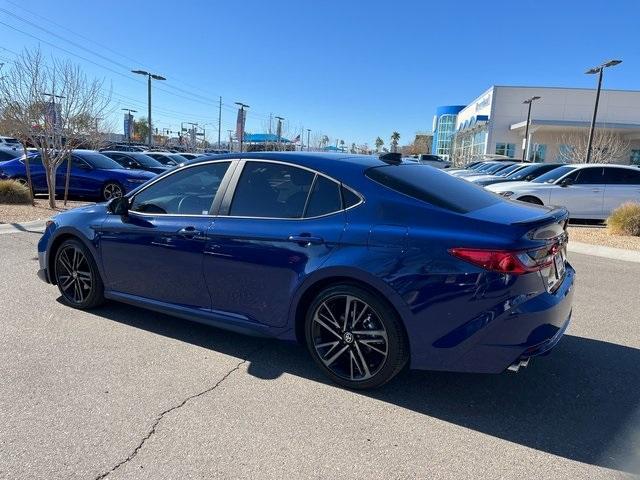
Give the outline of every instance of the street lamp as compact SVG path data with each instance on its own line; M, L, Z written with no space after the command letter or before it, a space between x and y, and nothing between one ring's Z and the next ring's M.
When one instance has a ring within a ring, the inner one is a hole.
M310 140L309 142L310 137L310 133L311 129L307 129L307 151L311 150L310 149Z
M529 131L530 119L532 103L537 100L541 98L540 96L533 96L523 101L523 104L528 104L528 111L526 124L525 135L525 142L523 146L522 161L524 162L526 161L529 147L529 138L528 133Z
M152 145L152 130L151 107L151 80L166 80L166 78L162 76L155 74L150 73L143 70L132 70L131 73L138 74L147 76L148 82L148 144L150 148Z
M590 129L585 163L590 163L591 153L596 120L598 107L604 68L615 66L623 62L620 60L611 60L596 67L591 68L584 73L587 74L598 74L598 80L596 96L593 115Z
M233 102L240 107L241 117L241 128L239 134L239 150L241 154L243 150L243 144L245 116L244 109L246 108L250 108L249 105L245 104L241 102Z

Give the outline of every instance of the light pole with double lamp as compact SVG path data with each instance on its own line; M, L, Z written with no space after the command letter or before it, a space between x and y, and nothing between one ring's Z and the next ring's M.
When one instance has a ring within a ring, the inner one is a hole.
M166 80L166 78L160 75L150 73L146 71L142 70L131 70L135 74L146 75L148 80L148 144L150 148L153 142L152 139L152 129L151 106L151 80Z
M529 129L532 103L537 100L541 98L540 96L533 96L523 101L523 104L528 104L528 109L526 125L525 132L525 139L523 147L522 159L523 163L527 161L528 152L529 148Z
M590 163L593 139L594 135L596 119L603 76L603 72L605 68L614 66L623 62L620 60L610 60L596 67L591 68L584 73L589 74L598 74L598 81L593 115L589 135L585 163Z

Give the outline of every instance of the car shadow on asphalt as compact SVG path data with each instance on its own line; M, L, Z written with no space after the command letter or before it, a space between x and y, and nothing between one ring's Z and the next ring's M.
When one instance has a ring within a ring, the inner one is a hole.
M385 402L518 444L572 460L632 473L640 473L640 350L602 341L566 335L550 356L533 359L528 368L519 372L496 375L414 371L406 370L389 384L376 390L357 393ZM113 302L93 311L97 315L137 328L226 354L243 358L250 352L263 347L249 359L248 373L264 380L277 378L284 372L313 381L330 384L316 367L302 346L288 342L248 337Z

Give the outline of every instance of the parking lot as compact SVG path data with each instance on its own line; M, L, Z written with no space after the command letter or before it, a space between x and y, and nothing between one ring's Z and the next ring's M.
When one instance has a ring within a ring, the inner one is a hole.
M358 393L335 387L318 372L302 347L275 341L245 337L112 302L92 312L74 311L57 301L59 290L36 279L36 245L39 233L0 234L0 306L0 478L94 479L101 478L478 478L631 478L640 471L640 335L638 287L640 264L575 254L569 256L578 273L572 327L552 355L535 360L519 374L478 375L407 371L382 389Z

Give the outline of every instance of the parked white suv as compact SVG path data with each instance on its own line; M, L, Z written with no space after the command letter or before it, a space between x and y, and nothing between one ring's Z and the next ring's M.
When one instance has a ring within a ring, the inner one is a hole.
M22 153L22 145L19 140L11 137L0 136L0 150L5 151L12 151L17 152L17 157Z
M485 188L508 198L543 205L551 205L564 206L569 210L571 219L606 219L614 209L623 203L630 201L640 202L640 168L633 166L602 164L571 164L556 168L529 182L515 182L492 184Z

